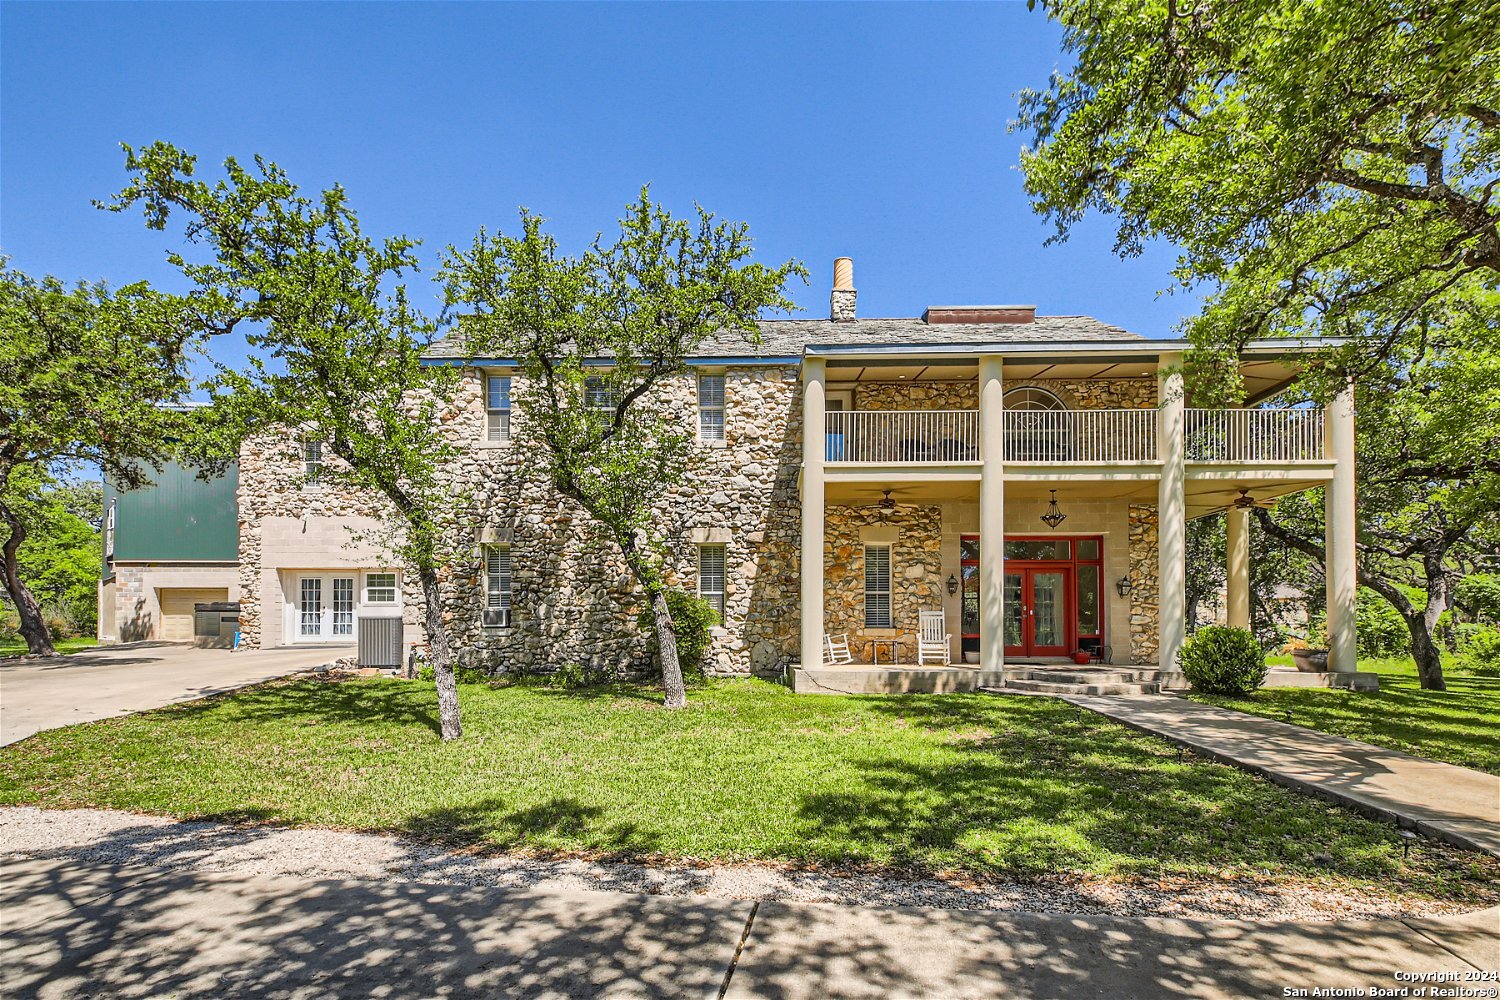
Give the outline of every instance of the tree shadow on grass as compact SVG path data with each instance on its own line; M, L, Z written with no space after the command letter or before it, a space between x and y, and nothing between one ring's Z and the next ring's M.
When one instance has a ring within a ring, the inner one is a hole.
M661 836L628 819L610 820L602 807L586 804L572 797L557 795L544 801L517 808L509 808L506 800L496 795L466 803L435 808L408 817L391 831L415 839L479 853L497 853L523 847L541 856L567 854L581 849L604 857L641 858L660 854Z
M318 677L272 682L189 703L164 707L150 714L163 718L193 719L221 712L232 712L235 718L249 723L292 722L308 725L341 725L374 722L421 725L440 735L441 728L436 711L436 694L430 685L390 681L378 684L337 678Z

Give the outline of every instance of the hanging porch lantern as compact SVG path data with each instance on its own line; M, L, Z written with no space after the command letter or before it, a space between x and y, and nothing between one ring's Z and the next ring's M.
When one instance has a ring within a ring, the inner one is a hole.
M1067 515L1060 510L1056 497L1056 490L1050 490L1051 496L1046 512L1041 515L1041 520L1054 530L1066 519Z

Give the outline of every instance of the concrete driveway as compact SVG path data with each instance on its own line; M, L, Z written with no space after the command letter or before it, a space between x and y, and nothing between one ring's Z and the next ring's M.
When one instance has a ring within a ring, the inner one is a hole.
M44 730L128 714L217 694L311 668L352 654L354 647L343 645L233 651L221 649L204 649L182 644L148 642L119 645L47 659L0 661L0 745L10 744Z

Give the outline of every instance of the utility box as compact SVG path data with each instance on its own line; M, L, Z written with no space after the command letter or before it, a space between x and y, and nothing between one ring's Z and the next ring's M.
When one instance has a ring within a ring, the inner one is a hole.
M359 617L358 622L357 665L361 667L370 667L394 669L401 667L402 658L403 619L395 617Z
M193 641L195 646L202 648L232 648L235 633L239 623L240 606L238 602L202 602L194 604L194 630Z

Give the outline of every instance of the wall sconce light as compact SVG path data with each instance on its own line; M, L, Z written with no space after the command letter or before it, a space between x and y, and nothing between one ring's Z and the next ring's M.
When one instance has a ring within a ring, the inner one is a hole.
M1117 591L1122 598L1128 596L1131 589L1131 583L1128 576L1121 578L1116 585Z
M950 596L957 594L959 586L958 580L951 573L946 582L947 591Z

